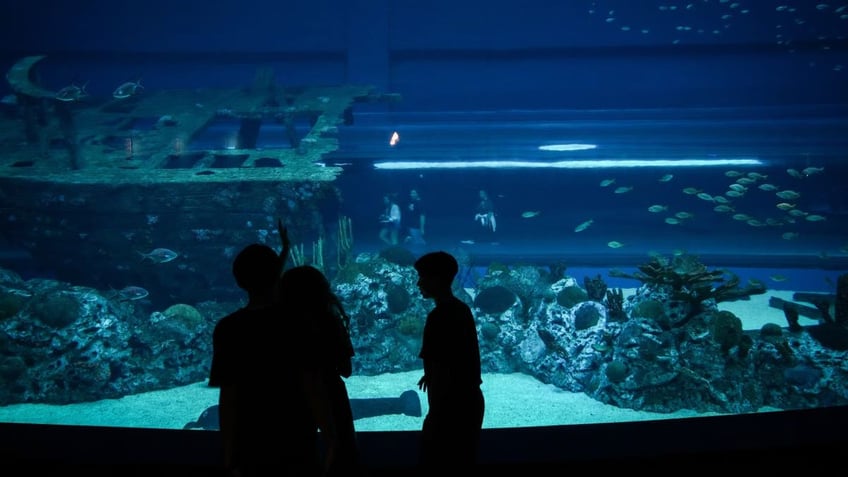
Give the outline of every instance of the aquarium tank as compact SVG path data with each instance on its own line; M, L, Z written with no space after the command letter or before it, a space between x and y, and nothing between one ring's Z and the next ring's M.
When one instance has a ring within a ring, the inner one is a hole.
M433 304L418 292L413 261L428 251L449 251L461 264L453 292L472 307L477 325L486 401L484 428L513 428L747 414L848 405L848 5L843 2L723 0L412 1L380 0L120 2L36 0L6 4L0 23L0 112L0 423L206 430L217 429L217 390L207 386L214 324L246 302L231 273L231 261L244 246L260 242L281 250L278 221L287 227L293 244L288 265L310 264L324 271L351 318L355 373L347 380L358 431L419 430L427 410L419 352L424 321Z

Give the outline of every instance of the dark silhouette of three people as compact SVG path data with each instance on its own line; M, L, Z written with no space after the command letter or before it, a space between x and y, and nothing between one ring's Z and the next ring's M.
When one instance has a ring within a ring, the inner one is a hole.
M283 272L290 245L285 226L277 224L284 247L279 255L266 245L250 244L236 256L232 268L236 282L248 295L247 305L222 318L215 327L209 385L220 388L218 409L223 448L223 463L231 476L251 476L278 473L301 476L336 475L364 475L360 462L351 403L343 378L351 376L354 351L350 337L348 315L324 274L314 266L298 266ZM419 466L425 472L476 465L484 411L479 351L476 328L470 308L452 293L451 285L459 269L456 260L444 251L422 255L414 264L422 297L435 300L435 306L427 316L420 353L425 373L417 384L427 395L429 409L421 431Z

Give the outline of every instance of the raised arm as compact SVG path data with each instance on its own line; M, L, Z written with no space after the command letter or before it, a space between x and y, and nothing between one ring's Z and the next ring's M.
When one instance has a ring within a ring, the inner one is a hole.
M282 244L282 248L279 255L280 261L280 273L283 273L288 259L291 246L290 240L288 236L287 227L283 224L282 220L278 218L277 229L278 227L278 233Z

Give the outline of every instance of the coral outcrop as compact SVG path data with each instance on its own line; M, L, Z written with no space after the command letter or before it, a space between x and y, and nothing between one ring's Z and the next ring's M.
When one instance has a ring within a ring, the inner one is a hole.
M708 301L715 303L748 298L752 295L766 293L767 287L761 282L753 280L742 286L738 276L726 270L709 270L695 255L683 254L670 257L655 256L647 263L639 266L637 272L630 274L617 270L610 271L610 276L640 280L645 287L667 291L670 299L684 302L689 305L687 313L677 325L681 324L704 309L703 304Z

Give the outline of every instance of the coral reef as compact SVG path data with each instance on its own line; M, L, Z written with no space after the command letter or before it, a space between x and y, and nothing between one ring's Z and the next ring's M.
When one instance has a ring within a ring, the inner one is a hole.
M557 295L556 300L558 304L566 308L570 308L589 299L588 293L579 286L573 285L575 286L568 286L562 289Z
M623 291L619 288L617 289L613 289L607 290L604 304L607 310L608 319L611 321L624 321L627 319L627 315L624 309L624 300Z
M45 324L55 328L62 328L76 321L79 316L80 306L76 299L59 291L51 291L34 296L30 304L29 310L32 316Z
M483 313L492 314L499 314L504 312L510 308L516 301L516 295L509 289L500 285L484 289L478 293L474 300L474 307L480 309Z
M606 297L607 285L599 273L595 278L584 277L584 287L590 300L601 302Z
M670 259L660 256L655 256L646 264L640 265L637 272L630 274L617 270L610 270L610 276L640 280L644 286L657 289L670 289L670 299L688 302L691 307L686 320L703 310L702 305L707 299L716 303L748 298L752 295L766 293L766 286L761 282L752 280L742 287L738 276L725 270L710 270L694 255L683 254L674 256Z

